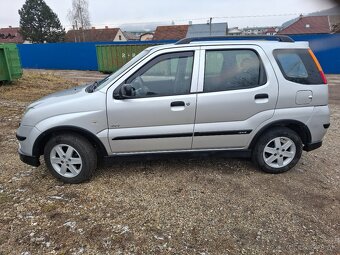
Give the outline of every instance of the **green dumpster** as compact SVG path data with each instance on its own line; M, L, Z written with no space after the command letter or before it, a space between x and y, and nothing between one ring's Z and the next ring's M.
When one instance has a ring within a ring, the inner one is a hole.
M114 72L143 50L149 47L154 46L153 44L135 44L127 45L96 45L96 50L98 65L98 71L105 73L110 73Z
M22 75L22 70L19 56L18 51L16 44L8 43L9 44L0 43L0 81L12 81L21 77Z

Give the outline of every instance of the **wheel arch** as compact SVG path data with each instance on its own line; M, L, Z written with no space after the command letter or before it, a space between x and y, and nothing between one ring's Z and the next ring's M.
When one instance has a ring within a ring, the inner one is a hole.
M71 133L80 135L87 139L94 147L96 149L98 156L106 156L108 155L104 145L103 144L96 135L85 129L79 127L71 126L59 126L47 130L42 133L38 137L34 142L32 154L35 156L39 156L43 154L44 148L48 140L54 135L56 135L64 133Z
M249 146L250 149L254 148L258 139L265 133L270 129L274 127L285 127L290 129L294 131L298 134L301 139L303 144L305 145L311 143L312 137L311 138L311 133L308 127L303 123L299 121L295 120L285 119L287 120L280 120L269 123L260 129L252 139L252 140Z

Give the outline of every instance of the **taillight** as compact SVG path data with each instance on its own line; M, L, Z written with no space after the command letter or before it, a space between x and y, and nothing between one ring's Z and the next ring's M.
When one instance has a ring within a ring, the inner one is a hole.
M327 84L327 80L325 75L319 62L311 49L308 49L309 53L313 60L315 64L316 65L322 79L324 84Z

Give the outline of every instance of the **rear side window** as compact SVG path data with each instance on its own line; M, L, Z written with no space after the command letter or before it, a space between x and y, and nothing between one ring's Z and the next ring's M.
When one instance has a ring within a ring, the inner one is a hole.
M317 67L308 50L309 49L278 49L274 51L274 56L280 68L283 75L287 80L298 83L305 84L322 84L323 82L321 75Z
M206 52L204 84L203 92L212 92L243 89L256 87L265 84L267 80L265 71L261 60L256 52L250 49L239 49L237 50L207 50Z

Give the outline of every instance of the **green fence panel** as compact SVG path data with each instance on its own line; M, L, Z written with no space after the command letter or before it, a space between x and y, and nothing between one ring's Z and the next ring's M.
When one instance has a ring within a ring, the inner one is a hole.
M8 44L0 44L0 81L12 81L17 79L21 77L22 75L22 71L21 64L16 44L10 44L12 43Z
M123 44L125 45L96 45L97 60L98 64L98 69L100 72L109 73L115 72L117 70L125 64L135 56L145 49L149 47L154 46L153 44L147 44L129 45Z

